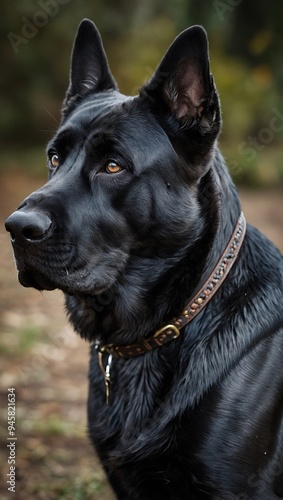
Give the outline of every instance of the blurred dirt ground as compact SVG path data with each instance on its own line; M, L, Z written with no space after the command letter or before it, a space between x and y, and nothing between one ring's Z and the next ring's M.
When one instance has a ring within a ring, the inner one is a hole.
M14 175L0 174L0 187L1 191L0 208L0 346L1 360L0 367L0 498L4 500L11 498L19 500L58 500L110 500L114 498L87 438L86 425L87 375L88 365L88 345L74 334L65 317L63 295L59 292L37 292L31 289L24 289L18 284L9 239L3 227L4 220L30 192L42 185L42 180L14 173ZM255 192L242 190L241 197L247 220L263 231L279 248L283 249L283 197L281 191ZM9 387L16 387L16 495L7 491L8 456L7 439L7 391Z

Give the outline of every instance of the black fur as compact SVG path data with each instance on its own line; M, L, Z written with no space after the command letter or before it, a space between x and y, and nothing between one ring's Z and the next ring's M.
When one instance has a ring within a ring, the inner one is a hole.
M80 335L93 343L132 344L150 334L181 311L192 295L208 278L230 238L241 210L238 196L217 146L221 121L218 97L210 71L205 30L197 26L184 31L172 44L152 78L135 98L121 95L109 70L98 30L86 19L80 25L73 52L71 78L63 110L62 124L48 147L50 178L46 185L30 195L6 223L11 233L21 284L39 289L59 288L65 292L69 318ZM90 436L119 500L172 499L270 500L283 497L283 397L282 261L278 249L253 227L249 226L240 254L226 281L201 313L184 330L178 339L145 355L129 359L114 359L112 368L111 405L105 405L105 387L94 346L91 355L88 411ZM111 161L122 167L118 173L108 173Z

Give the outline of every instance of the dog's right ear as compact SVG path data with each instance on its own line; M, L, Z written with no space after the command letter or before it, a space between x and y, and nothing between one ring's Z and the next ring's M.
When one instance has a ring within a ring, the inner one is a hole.
M70 111L74 109L78 102L79 102L88 95L96 92L108 90L117 90L117 85L111 73L103 46L100 34L93 22L85 18L79 25L72 52L71 63L70 81L63 107L62 113L64 119Z
M201 26L194 26L182 32L172 43L150 81L142 88L141 94L149 99L159 116L167 116L170 120L173 116L182 131L192 127L198 128L200 132L206 134L219 127L219 103L212 75L210 73L207 34Z
M210 71L207 34L201 26L194 26L182 32L172 43L151 79L141 90L140 96L151 110L165 130L179 156L182 156L190 167L189 171L192 178L197 179L204 175L210 167L216 139L220 130L221 118L219 101L213 78Z

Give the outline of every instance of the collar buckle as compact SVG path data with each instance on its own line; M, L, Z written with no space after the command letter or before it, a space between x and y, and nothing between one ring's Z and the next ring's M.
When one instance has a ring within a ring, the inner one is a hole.
M157 345L161 346L171 340L178 338L180 334L180 330L178 329L176 325L170 324L167 325L161 328L156 331L152 338Z

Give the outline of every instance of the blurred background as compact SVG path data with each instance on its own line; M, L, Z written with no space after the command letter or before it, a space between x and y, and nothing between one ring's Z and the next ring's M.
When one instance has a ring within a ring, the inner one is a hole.
M231 171L237 182L252 185L271 186L283 181L283 152L281 147L283 131L283 32L282 6L279 0L270 0L267 5L264 0L216 0L209 2L205 0L117 0L97 0L93 2L85 0L22 0L16 3L4 0L0 20L2 57L0 114L1 148L4 160L2 169L14 167L40 174L44 173L45 163L42 153L44 146L51 136L60 118L60 107L68 82L70 50L78 24L83 17L88 17L95 21L101 32L111 67L123 93L136 94L141 84L149 78L169 44L180 31L193 24L202 24L207 30L210 42L211 64L221 98L225 126L221 138L221 146L230 163ZM272 130L272 120L275 116L276 130Z
M260 227L279 247L283 248L282 224L283 220L282 188L283 184L283 35L282 1L276 0L215 0L114 0L22 0L18 2L2 0L0 21L1 47L0 143L1 149L0 180L0 211L1 223L31 191L41 186L47 176L44 148L60 122L60 108L68 83L70 52L77 27L82 18L88 17L94 21L101 32L112 71L123 93L134 95L145 81L149 79L160 59L176 35L191 24L201 24L207 29L210 43L211 65L221 99L224 124L220 145L234 179L239 188L248 220ZM18 284L8 237L1 228L0 281L0 349L1 353L0 396L1 407L0 428L0 460L2 465L0 476L0 498L9 498L6 481L7 465L7 389L15 385L17 392L17 499L113 499L86 437L86 411L88 346L76 337L68 326L64 314L64 300L59 292L43 293L22 289Z

